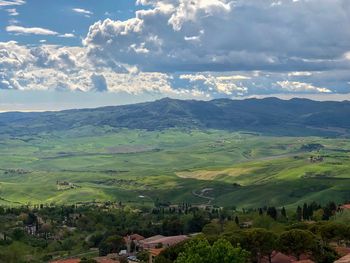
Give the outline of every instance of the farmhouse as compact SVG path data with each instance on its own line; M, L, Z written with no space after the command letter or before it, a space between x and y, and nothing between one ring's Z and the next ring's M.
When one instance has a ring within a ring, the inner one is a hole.
M132 251L132 243L134 244L136 252L141 246L140 241L144 240L145 238L142 236L138 234L133 234L131 235L127 235L124 239L127 249L127 253L131 253Z
M188 236L183 235L173 236L166 237L161 235L157 235L140 241L140 244L143 249L148 249L146 250L157 248L165 248L173 246L179 243L188 239Z

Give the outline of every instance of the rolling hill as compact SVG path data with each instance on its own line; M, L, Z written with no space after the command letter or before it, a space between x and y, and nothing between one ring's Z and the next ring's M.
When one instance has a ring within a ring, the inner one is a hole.
M157 101L130 105L106 107L91 109L68 110L59 112L25 113L16 112L0 114L0 134L24 135L55 131L62 131L87 126L109 126L115 128L144 129L149 131L173 128L198 129L212 129L234 131L242 130L275 135L319 135L328 136L346 134L350 128L350 102L321 102L302 99L282 100L275 98L239 100L219 99L210 101L178 100L166 98Z
M266 205L291 206L313 201L325 203L329 201L343 202L350 199L349 191L350 181L350 142L348 138L350 126L350 102L319 102L301 99L283 100L268 97L268 99L193 101L164 99L153 102L122 106L52 112L32 113L11 112L0 114L0 204L9 205L48 203L69 203L114 200L120 200L131 205L152 205L156 199L172 203L189 202L193 204L209 203L220 206L257 207ZM203 189L212 189L205 197L202 193Z

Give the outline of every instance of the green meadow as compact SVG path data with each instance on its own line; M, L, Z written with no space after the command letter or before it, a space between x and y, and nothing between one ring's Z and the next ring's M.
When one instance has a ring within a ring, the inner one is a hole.
M343 138L287 137L264 136L253 133L206 130L180 130L148 131L140 130L85 127L67 132L42 133L38 135L17 137L4 136L0 138L0 204L12 206L24 204L92 202L90 201L120 201L132 205L152 205L156 200L173 203L188 202L195 204L208 204L236 207L257 207L267 205L278 205L293 206L308 201L327 202L331 200L342 202L350 199L350 140ZM322 156L322 160L311 162L310 157ZM323 145L317 150L307 145Z

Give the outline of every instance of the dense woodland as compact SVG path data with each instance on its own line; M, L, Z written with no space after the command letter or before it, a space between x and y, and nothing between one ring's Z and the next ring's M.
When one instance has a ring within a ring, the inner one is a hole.
M342 209L336 204L332 202L321 206L315 202L292 208L263 207L255 209L244 209L209 207L203 209L184 203L177 206L157 202L154 208L134 208L118 203L107 203L63 206L44 205L0 208L0 262L45 262L59 258L79 257L87 260L97 255L101 256L118 252L125 247L123 236L134 233L147 237L159 234L166 236L185 234L194 234L189 240L164 250L156 259L156 263L185 262L262 262L271 260L272 254L278 251L299 258L305 254L317 262L332 262L341 256L337 253L337 248L346 246L350 241L350 212ZM139 258L144 260L148 258L145 251L138 253Z

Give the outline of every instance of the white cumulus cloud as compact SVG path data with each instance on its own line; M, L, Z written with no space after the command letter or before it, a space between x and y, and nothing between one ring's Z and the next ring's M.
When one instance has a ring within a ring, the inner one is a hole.
M0 7L4 7L5 5L5 7L10 6L14 6L23 5L27 2L24 0L0 0Z
M77 13L82 14L88 17L89 17L94 14L93 13L93 12L90 11L82 8L74 8L71 10Z
M90 27L89 32L84 41L92 56L99 56L108 63L119 62L134 65L144 71L160 71L165 72L188 71L272 70L283 71L303 72L336 68L350 68L350 62L345 55L348 50L348 44L350 40L350 32L344 29L350 22L350 2L346 0L302 0L298 1L286 0L277 1L265 0L190 0L138 0L137 4L142 8L135 13L135 17L125 20L114 20L108 19L97 22Z
M39 27L26 27L14 25L11 25L6 27L6 31L11 33L20 34L25 34L44 35L58 35L58 33L54 31L47 29Z

